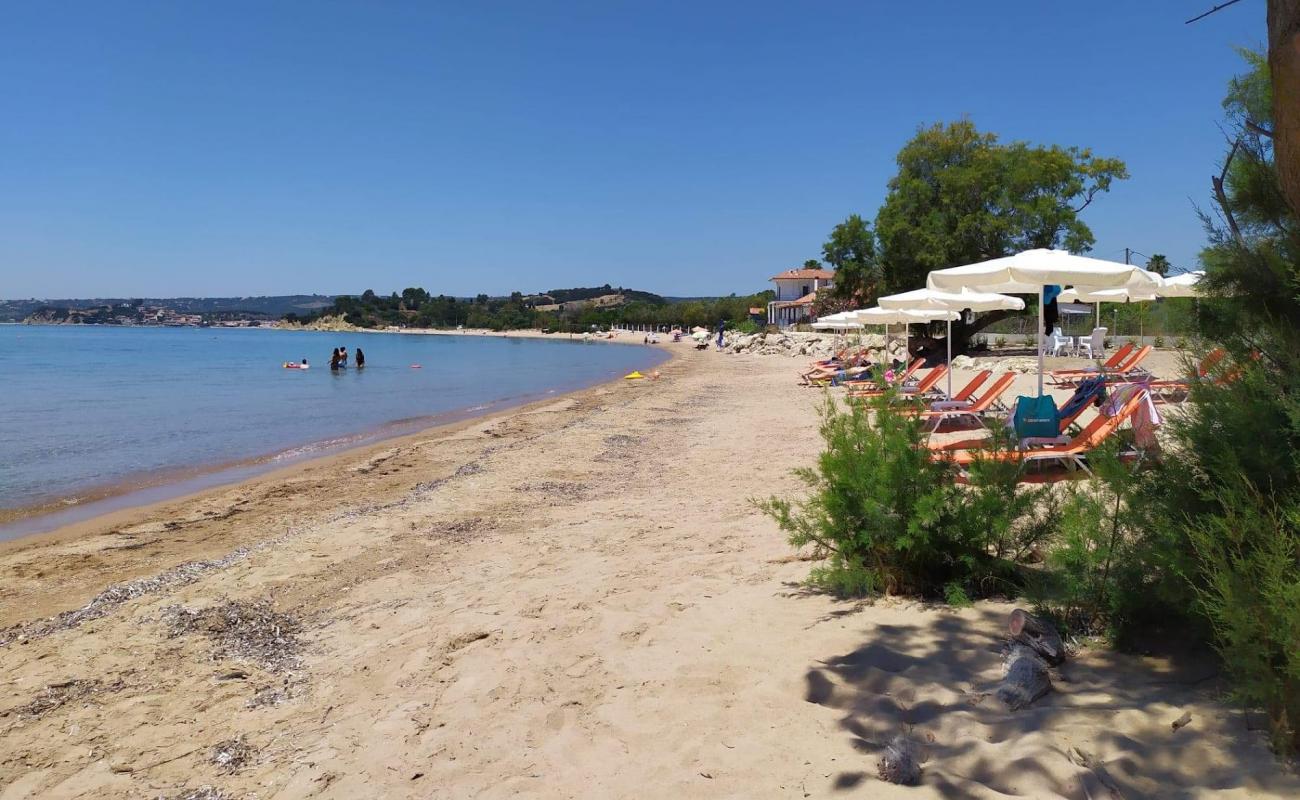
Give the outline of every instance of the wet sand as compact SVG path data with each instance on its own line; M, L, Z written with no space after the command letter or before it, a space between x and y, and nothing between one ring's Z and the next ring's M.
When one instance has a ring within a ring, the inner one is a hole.
M808 568L749 500L798 490L790 469L810 464L819 448L815 410L822 393L794 385L802 359L699 353L682 344L658 381L625 381L302 464L248 481L0 546L0 626L0 705L0 797L172 797L207 784L233 797L1006 797L1106 797L1108 779L1130 797L1295 797L1300 784L1273 761L1261 733L1224 702L1204 663L1131 657L1091 648L1071 663L1057 691L1026 711L1010 715L988 694L1000 678L999 636L1010 604L987 602L959 612L903 601L839 602L801 589ZM905 729L928 745L922 787L894 787L874 777L879 747ZM1194 721L1175 733L1169 723L1187 710ZM1102 767L1079 765L1076 748Z

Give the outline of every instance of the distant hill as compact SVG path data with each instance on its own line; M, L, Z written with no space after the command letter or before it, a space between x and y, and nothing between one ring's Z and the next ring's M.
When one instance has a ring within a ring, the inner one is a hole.
M284 296L229 297L129 298L25 299L0 300L0 322L18 322L32 315L39 309L87 310L109 306L119 306L125 303L169 308L183 314L229 314L241 312L258 318L277 319L289 313L308 314L331 306L335 298L330 295L292 295Z
M658 305L666 302L663 297L649 292L612 287L607 284L600 287L583 287L564 289L553 289L543 293L525 296L524 302L540 310L555 310L561 308L568 310L589 306L604 307L614 307L634 302L638 302Z

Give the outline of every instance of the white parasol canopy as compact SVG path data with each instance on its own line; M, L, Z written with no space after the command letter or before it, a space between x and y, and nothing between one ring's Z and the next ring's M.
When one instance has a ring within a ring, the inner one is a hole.
M1122 303L1131 301L1144 302L1154 300L1163 295L1151 290L1122 288L1090 290L1084 287L1066 289L1057 298L1062 302L1100 303L1105 302Z
M1090 290L1109 289L1149 290L1153 293L1161 287L1162 281L1158 275L1135 266L1075 255L1062 250L1035 249L974 264L933 271L927 276L927 288L955 291L966 289L977 291L1017 294L1035 294L1039 295L1038 354L1038 392L1042 395L1044 374L1043 321L1043 287L1050 285L1085 287Z
M1136 266L1075 255L1061 250L1035 249L1008 256L968 265L933 271L927 277L927 288L954 291L967 290L1016 294L1037 294L1044 285L1080 286L1095 289L1129 288L1158 290L1162 282L1159 275Z
M849 313L854 320L864 325L886 325L886 352L888 352L888 326L892 324L902 324L906 326L912 323L926 323L938 320L952 321L961 317L957 312L936 308L912 308L892 309L875 307ZM905 335L905 351L907 339Z
M853 315L857 312L849 311L844 311L823 316L819 318L817 324L828 323L826 324L847 323L860 324L853 321Z
M1204 295L1197 285L1205 275L1204 271L1189 271L1164 279L1164 285L1160 292L1162 297L1198 297Z
M839 312L822 317L810 326L817 330L832 330L841 329L845 330L856 329L860 329L863 327L862 323L853 319L854 312Z
M941 309L933 308L922 308L890 309L879 307L874 307L867 309L849 312L852 320L864 325L883 325L921 323L939 320L954 320L959 318L959 314Z
M955 311L1024 310L1025 304L1023 300L1003 294L964 290L953 292L925 288L879 298L878 302L881 308L910 308L921 307ZM948 396L952 397L951 350L951 319L947 319L947 333L946 337L948 370L947 379Z

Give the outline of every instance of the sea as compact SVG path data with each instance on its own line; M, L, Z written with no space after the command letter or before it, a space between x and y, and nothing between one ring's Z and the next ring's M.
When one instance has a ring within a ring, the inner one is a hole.
M662 347L588 342L562 335L551 338L290 331L263 329L0 325L0 540L39 532L123 507L148 503L257 474L306 458L594 385L636 370L649 371L668 358ZM349 348L349 369L331 371L330 352L340 345ZM357 349L365 351L365 369L354 367ZM283 368L304 359L311 365L307 370Z

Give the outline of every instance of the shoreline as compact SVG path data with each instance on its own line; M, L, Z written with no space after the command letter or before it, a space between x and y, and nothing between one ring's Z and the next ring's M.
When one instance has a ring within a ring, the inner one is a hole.
M443 427L505 413L586 391L622 379L620 375L570 387L557 387L546 392L498 398L472 406L414 418L391 420L364 429L340 432L335 435L233 460L184 466L127 475L108 483L84 487L69 494L45 498L28 505L0 509L0 549L10 543L57 532L68 527L94 522L97 518L152 506L256 479L294 466L430 432ZM646 369L665 367L681 354L665 348L663 360ZM474 332L441 331L437 335L478 335ZM544 340L551 338L533 330L534 336L516 336ZM595 339L622 344L643 345L639 342ZM505 334L484 330L482 334L511 338ZM357 330L369 333L399 333L395 331Z

